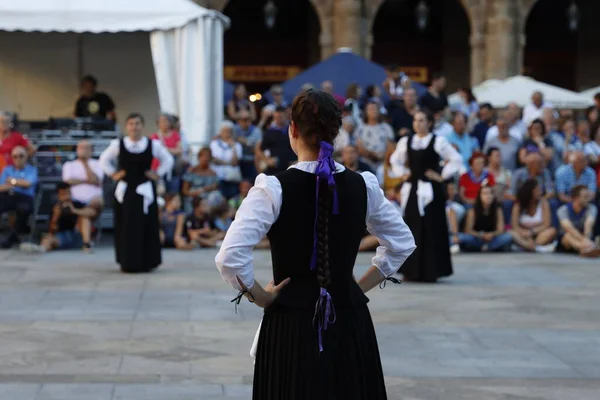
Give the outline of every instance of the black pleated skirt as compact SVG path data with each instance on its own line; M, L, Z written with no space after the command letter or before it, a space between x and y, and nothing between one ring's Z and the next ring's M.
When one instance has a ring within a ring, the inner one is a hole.
M319 353L318 334L312 323L314 310L289 308L281 305L275 305L266 310L262 322L255 363L253 400L383 400L387 398L377 341L371 317L367 305L351 308L336 309L337 319L323 334L323 352Z

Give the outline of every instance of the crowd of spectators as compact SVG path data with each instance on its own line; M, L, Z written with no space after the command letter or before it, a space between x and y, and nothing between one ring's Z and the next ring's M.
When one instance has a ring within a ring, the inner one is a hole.
M449 105L445 92L446 80L443 74L435 74L427 91L419 97L408 78L390 67L388 77L381 86L371 85L365 88L352 84L340 95L328 80L320 88L333 95L340 104L343 117L339 135L334 143L337 160L350 170L375 172L388 198L401 208L401 188L406 176L395 176L390 157L400 139L413 133L413 117L419 109L431 113L435 122L432 132L445 138L459 153L464 164L459 174L447 181L449 238L453 251L571 251L587 256L599 255L600 220L597 216L598 184L600 173L600 95L595 106L580 114L573 110L556 109L538 92L531 94L531 103L521 110L515 103L503 109L495 109L489 104L479 104L469 89L460 89L461 103ZM273 86L270 91L272 102L260 106L250 101L245 87L240 83L226 107L225 120L208 145L192 157L177 118L163 113L156 120L156 131L150 138L161 141L176 160L173 170L158 189L164 203L161 211L162 241L165 246L180 249L218 246L234 217L237 209L259 173L275 174L295 164L296 157L289 145L288 132L291 110L281 86ZM89 145L82 141L78 147L78 158L63 169L64 185L59 186L60 207L55 207L51 220L50 235L41 245L45 250L81 245L89 250L90 228L102 207L102 171L90 157ZM26 168L25 159L35 150L26 140L8 129L6 116L0 115L0 159L5 167L0 180L1 212L11 210L25 216L32 208L35 169ZM360 249L376 248L367 235ZM11 231L7 245L15 243L15 231ZM64 231L77 232L76 237L67 237ZM22 219L11 222L11 227L23 223Z

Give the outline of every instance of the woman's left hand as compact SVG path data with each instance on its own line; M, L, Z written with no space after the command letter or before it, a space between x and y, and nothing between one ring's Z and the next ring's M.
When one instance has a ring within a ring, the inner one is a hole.
M443 180L442 176L433 170L429 169L425 171L424 176L433 181L442 182L443 182Z

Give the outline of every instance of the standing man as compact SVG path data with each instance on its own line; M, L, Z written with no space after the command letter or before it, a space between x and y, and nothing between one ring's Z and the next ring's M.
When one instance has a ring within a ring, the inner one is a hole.
M104 175L99 161L91 158L92 152L92 146L88 141L82 140L77 145L77 159L64 164L62 170L62 178L65 183L69 184L70 188L71 196L73 200L93 209L95 213L90 217L93 219L97 217L103 208L103 193L102 186Z
M278 107L273 114L273 122L263 135L263 139L257 144L256 151L256 159L257 169L259 173L265 172L269 176L286 170L298 159L290 146L288 131L288 123L285 116L286 109Z
M162 263L160 242L158 210L156 198L156 181L173 169L174 158L160 141L152 140L143 135L144 119L139 113L131 113L126 120L126 136L120 139L114 139L100 157L100 163L105 174L109 175L117 183L115 193L114 217L116 260L124 273L142 273L152 271ZM152 171L151 166L153 158L160 160L156 172Z
M27 152L25 148L19 146L12 148L11 157L13 164L5 167L0 176L0 217L4 212L11 211L16 212L16 219L9 219L10 231L8 237L0 243L0 247L6 249L11 248L13 244L19 244L20 240L18 236L19 231L25 224L25 219L33 212L34 206L35 188L38 178L37 169L27 163Z
M96 119L108 119L116 122L115 104L108 94L96 91L98 82L96 78L91 75L85 75L80 82L80 89L81 95L77 101L75 107L75 117L90 117Z
M436 114L441 111L445 115L448 108L448 102L447 97L444 92L446 85L446 77L441 73L434 73L432 77L432 81L428 91L419 98L419 105L421 110L428 111L431 113Z

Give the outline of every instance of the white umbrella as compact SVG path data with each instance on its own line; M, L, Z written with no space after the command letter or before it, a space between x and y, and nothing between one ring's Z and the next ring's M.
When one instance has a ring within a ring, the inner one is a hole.
M598 93L600 93L600 86L597 86L580 92L580 96L581 95L593 100L594 96Z
M479 103L489 102L495 108L505 107L511 103L515 103L520 107L524 107L531 102L531 95L537 91L541 92L544 96L544 100L550 103L556 108L563 108L584 109L593 104L591 99L579 93L534 80L534 79L523 76L515 76L506 79L498 85L491 85L476 94Z

